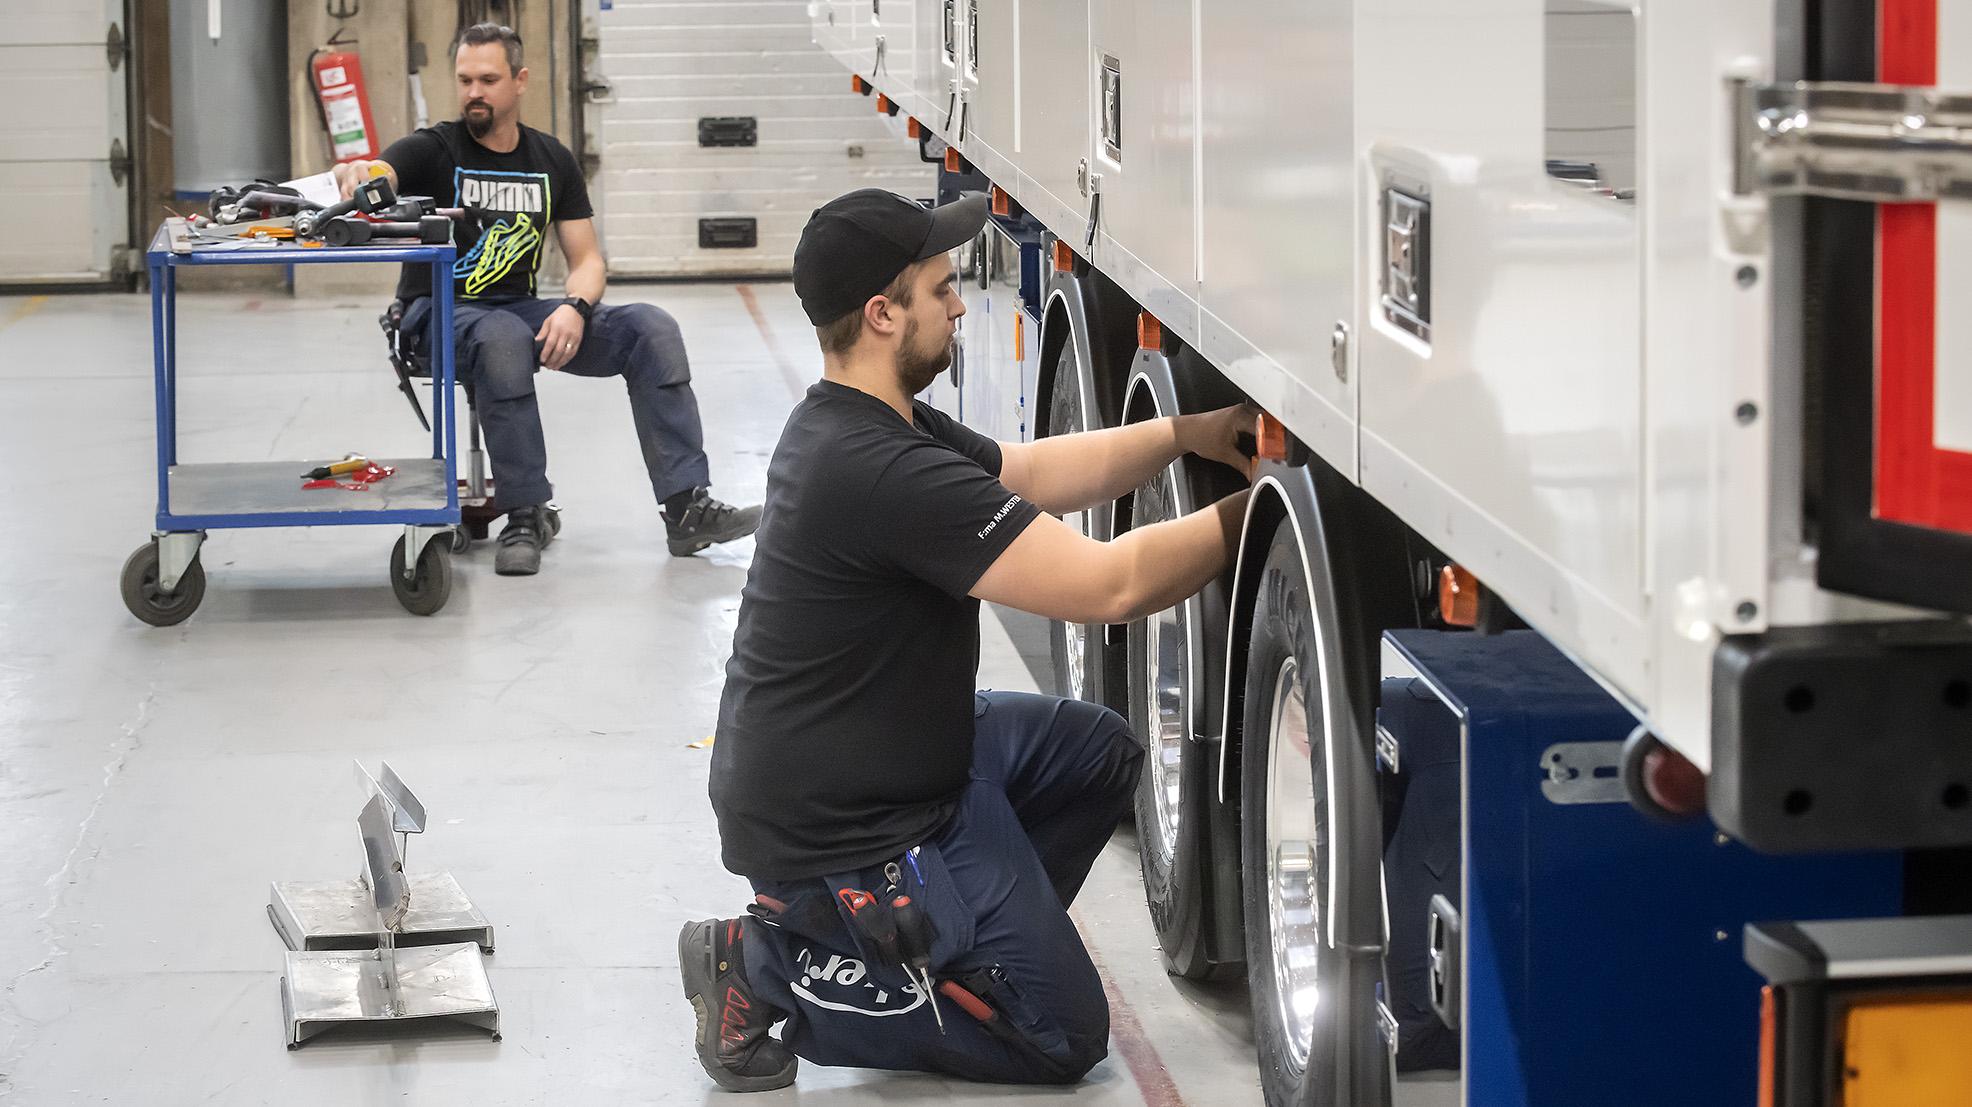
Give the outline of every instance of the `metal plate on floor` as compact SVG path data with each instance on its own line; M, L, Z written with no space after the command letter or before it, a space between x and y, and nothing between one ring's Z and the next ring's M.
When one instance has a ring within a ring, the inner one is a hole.
M478 947L470 943L395 950L396 988L390 986L381 950L287 952L281 992L290 1050L334 1025L393 1024L444 1017L489 1030L496 1041L499 1037L498 1007Z

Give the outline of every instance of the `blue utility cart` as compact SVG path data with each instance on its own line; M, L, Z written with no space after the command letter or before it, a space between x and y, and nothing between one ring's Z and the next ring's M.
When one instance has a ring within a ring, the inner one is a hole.
M401 525L405 530L390 555L390 582L399 601L409 611L427 616L442 608L450 594L452 542L461 522L456 459L452 326L454 249L451 245L393 244L334 247L275 242L197 242L175 218L161 226L147 252L152 294L157 442L157 504L154 535L126 561L120 581L125 604L138 619L159 627L181 623L200 605L206 584L199 553L207 532L217 529L302 526ZM303 488L302 474L334 460L179 464L177 447L176 276L180 267L251 264L352 264L396 263L429 265L432 270L432 448L430 457L373 460L396 473L359 491Z

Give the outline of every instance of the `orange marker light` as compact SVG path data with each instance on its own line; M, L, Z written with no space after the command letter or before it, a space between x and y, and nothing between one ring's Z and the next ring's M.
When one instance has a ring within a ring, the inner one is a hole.
M1163 334L1161 325L1157 319L1147 312L1140 312L1137 319L1137 337L1140 350L1161 350L1163 342Z
M921 123L914 117L909 117L907 124L907 133L909 138L917 139L923 136L923 129Z
M891 113L893 110L893 106L887 95L879 93L876 97L876 110L881 113Z
M1056 272L1071 272L1074 266L1074 255L1071 247L1064 241L1058 239L1054 241L1052 249L1053 267Z
M861 94L868 94L870 87L859 75L852 75L852 91Z
M1285 461L1288 455L1287 442L1287 433L1284 425L1272 416L1262 413L1258 418L1256 426L1256 456L1261 459L1276 461Z
M1017 363L1024 361L1024 314L1016 309L1014 321L1014 355Z
M1441 571L1439 585L1440 615L1449 626L1472 627L1477 624L1479 612L1480 585L1474 576L1460 565L1449 564Z
M1011 198L1005 191L998 186L993 186L991 193L991 213L996 216L1007 217L1011 215Z
M944 156L944 168L947 172L956 173L962 173L962 157L955 148L947 147Z

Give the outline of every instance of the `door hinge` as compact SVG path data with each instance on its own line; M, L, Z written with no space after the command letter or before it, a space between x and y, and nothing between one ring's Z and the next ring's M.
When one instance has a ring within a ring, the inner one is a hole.
M108 156L108 166L114 182L117 186L122 186L129 175L132 165L132 160L125 148L121 138L114 138Z
M1876 202L1900 202L1972 199L1972 95L1923 87L1841 82L1760 83L1733 81L1736 116L1735 190L1738 194L1805 195Z
M113 22L108 31L105 45L109 67L113 73L117 70L128 55L129 47L119 24Z

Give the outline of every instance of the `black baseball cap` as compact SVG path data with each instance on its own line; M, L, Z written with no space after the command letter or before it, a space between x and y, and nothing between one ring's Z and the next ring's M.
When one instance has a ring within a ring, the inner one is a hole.
M815 210L803 231L793 258L793 282L804 311L814 326L823 326L861 308L913 263L953 250L978 235L988 218L987 197L982 193L965 193L957 200L930 210L899 194L875 188L849 192Z

